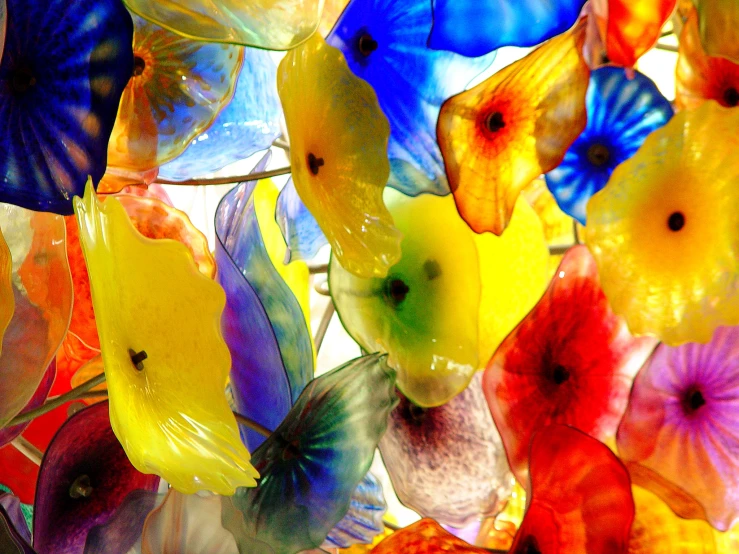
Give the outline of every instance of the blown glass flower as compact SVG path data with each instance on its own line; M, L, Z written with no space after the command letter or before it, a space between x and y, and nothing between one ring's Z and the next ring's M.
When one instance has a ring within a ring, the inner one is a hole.
M436 139L436 125L441 105L446 99L464 90L470 81L492 64L495 54L471 59L448 51L430 49L426 44L432 24L432 2L419 2L415 0L351 0L326 41L343 52L350 68L355 74L371 84L377 94L380 107L389 120L391 132L388 147L388 154L392 170L388 184L407 194L414 195L424 192L446 195L449 191L442 158ZM411 178L416 171L422 172L426 179Z
M739 443L735 430L736 425L735 408L739 395L739 327L723 327L716 330L710 342L704 345L691 343L676 347L660 345L636 378L627 410L618 431L618 449L636 484L652 490L666 501L680 517L706 519L719 530L726 531L739 517L739 462L735 456Z
M739 6L731 0L692 0L699 15L701 44L709 56L727 58L735 63L739 63L739 51L737 26L739 25Z
M45 452L37 488L34 517L34 546L41 552L52 552L60 554L76 554L82 550L89 530L109 518L133 489L157 490L159 477L141 474L131 465L110 426L108 403L104 402L87 408L76 413L63 425Z
M683 109L696 108L706 100L714 100L726 107L734 107L739 105L739 66L726 58L708 56L703 49L700 38L697 12L692 8L680 34L678 59L676 71L676 107Z
M591 74L586 100L587 112L587 124L584 131L571 146L560 165L546 174L546 181L562 210L585 225L586 221L586 206L590 197L605 186L614 168L635 154L647 136L656 129L667 123L673 114L672 107L649 78L635 71L629 76L623 68L606 66L595 70Z
M313 35L319 24L324 0L251 0L247 2L240 0L169 0L165 2L146 0L124 0L129 9L140 16L176 33L199 41L238 44L272 50L290 50Z
M156 241L143 237L135 230L119 200L111 197L102 205L89 186L84 199L75 200L81 241L90 277L90 283L110 399L111 424L134 467L145 473L157 473L182 492L194 492L204 489L231 495L237 486L254 486L257 473L249 463L249 453L240 441L237 425L224 394L231 358L220 333L220 317L225 301L223 290L211 280L199 273L186 247L174 241Z
M408 554L436 554L441 552L451 554L489 554L489 550L475 547L451 534L435 521L431 519L423 519L392 534L371 550L371 554L395 554L399 553Z
M575 23L585 2L584 0L558 0L554 2L543 0L523 0L513 3L502 0L434 0L433 5L433 28L427 42L431 48L456 52L465 56L480 56L504 46L534 46L566 31Z
M435 408L419 408L400 394L400 403L390 415L387 430L380 441L379 448L393 485L393 489L402 503L425 517L430 517L443 524L464 527L476 520L497 515L511 490L512 478L508 466L503 445L487 406L481 385L481 374L477 373L466 389L445 404Z
M460 214L473 230L479 233L487 231L500 235L508 224L518 195L533 179L557 166L572 143L583 130L586 123L585 99L590 72L581 54L586 28L582 21L573 30L550 40L522 59L508 66L473 88L449 99L443 104L438 122L437 134L451 189Z
M631 68L644 53L655 45L660 36L663 26L675 8L676 0L594 0L593 8L609 62L624 67Z
M31 209L49 211L67 215L72 213L72 196L82 193L89 174L96 185L105 173L107 147L121 95L132 71L131 37L132 29L130 17L118 0L81 0L70 4L65 0L7 0L7 33L0 68L0 148L3 154L0 160L0 174L3 178L0 200Z
M285 259L288 262L313 259L328 242L319 225L296 191L293 179L289 178L286 184L280 192L276 207L275 216L287 247Z
M739 172L734 153L739 143L739 112L708 101L696 110L679 112L669 123L649 136L635 156L617 167L606 187L592 197L587 207L586 241L597 262L603 289L615 313L624 316L633 335L654 334L666 343L674 345L690 341L707 342L717 326L739 324Z
M333 253L347 270L361 277L383 277L400 256L400 237L382 200L382 192L390 175L386 149L390 127L378 104L376 95L369 84L353 75L340 51L329 45L316 33L309 41L288 53L278 67L278 91L283 105L290 142L290 159L295 187L301 198L316 219L331 245Z
M27 404L21 411L19 415L23 414L40 406L45 402L50 392L56 376L56 363L52 361L43 376L35 392ZM3 428L0 432L0 446L6 445L23 433L31 422L25 422L23 423Z
M376 537L385 531L383 520L387 507L381 483L372 473L368 472L366 476L360 482L352 495L348 511L329 533L321 548L325 550L329 548L348 548L355 544L371 544Z
M535 432L555 423L567 424L600 440L613 437L626 406L630 387L634 376L654 346L654 341L648 338L634 339L629 333L623 320L613 314L601 289L594 260L585 246L575 246L566 253L549 288L536 306L506 339L493 356L484 375L483 389L496 424L501 433L511 468L520 483L526 483L529 446Z
M235 82L243 60L243 49L236 46L198 42L184 38L134 15L134 33L133 42L134 62L133 73L124 91L108 147L108 166L103 191L116 192L131 183L129 175L149 171L173 159L184 151L190 141L211 125L220 111L231 99L234 93Z
M524 554L558 552L573 552L612 554L626 554L630 530L634 517L634 505L628 473L617 457L603 444L576 429L563 425L553 425L542 429L532 437L530 456L530 481L527 491L530 497L525 515L509 554Z

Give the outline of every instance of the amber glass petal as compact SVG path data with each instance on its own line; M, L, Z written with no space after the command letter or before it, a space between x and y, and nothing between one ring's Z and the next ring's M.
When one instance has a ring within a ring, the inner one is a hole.
M2 339L12 319L15 307L14 295L12 282L13 272L13 263L10 250L0 228L0 355L2 351Z
M630 335L622 318L613 314L601 289L594 260L585 246L575 246L566 253L547 291L537 305L505 340L492 358L484 375L483 387L491 411L504 442L511 467L519 482L526 483L529 447L533 434L549 425L559 423L570 425L600 440L613 437L625 409L632 380L654 346L654 340L649 338L635 339Z
M12 318L4 334L0 362L0 374L4 377L0 383L0 425L4 425L22 410L31 399L62 341L69 323L72 304L72 286L65 248L65 226L63 218L54 214L35 212L4 204L0 210L0 226L9 246L12 257L12 284L15 307Z
M605 188L593 196L587 206L586 241L597 262L603 289L615 313L624 316L633 335L654 334L666 343L674 345L690 341L707 342L718 325L739 325L739 165L735 154L739 141L736 130L739 126L739 111L722 107L708 101L696 110L679 112L665 126L648 136L636 155L616 168Z
M562 425L552 425L541 430L532 438L530 454L530 476L529 489L530 499L524 519L510 550L510 554L555 553L626 554L630 530L635 510L628 473L616 456L603 444L576 429Z
M739 4L732 0L693 0L699 15L701 41L706 52L710 56L726 58L739 64Z
M585 98L589 80L589 70L582 55L586 27L583 20L571 31L550 40L522 59L508 66L477 86L450 99L443 105L438 122L437 133L450 184L460 215L478 234L488 230L500 236L508 224L518 195L533 179L557 166L574 140L579 136L586 124Z
M676 104L679 109L696 108L706 100L714 100L726 107L733 107L739 105L739 66L726 58L708 56L703 49L699 33L698 18L696 11L691 10L680 34L678 60L676 72Z
M323 38L316 33L309 41L288 53L278 67L278 90L283 105L290 142L290 157L295 188L325 234L333 249L333 253L347 270L362 277L383 277L400 256L400 235L394 225L381 197L390 172L387 152L389 125L379 106L376 95L369 84L352 73L341 51L326 44Z
M108 147L108 166L124 172L143 172L154 169L181 154L192 140L211 124L222 109L232 98L237 77L243 61L243 49L236 46L203 43L184 38L134 15L134 71L124 91ZM130 179L120 178L109 170L106 176L106 191L114 191L130 184Z
M618 449L636 484L650 489L661 497L682 517L703 517L719 530L727 530L739 517L739 462L735 454L739 450L738 427L735 409L739 396L739 327L718 328L709 344L690 343L677 347L660 345L636 378L627 410L618 431Z
M159 0L124 0L129 9L143 17L177 33L201 41L239 44L273 50L285 50L293 48L310 37L317 30L323 5L323 0Z
M447 403L439 407L424 409L414 405L401 395L399 404L390 415L387 431L381 440L379 447L396 493L401 502L425 517L430 517L443 524L463 527L479 519L495 516L501 509L511 490L513 477L509 470L502 442L486 404L481 385L482 374L477 374L466 389Z
M143 473L157 473L182 492L205 490L231 495L237 486L253 486L257 475L249 462L249 453L240 441L238 428L225 396L230 360L228 349L221 335L220 318L225 302L224 289L199 272L187 247L175 241L149 239L136 232L118 198L109 198L101 204L89 186L85 198L75 200L80 237L90 277L90 283L110 399L111 423L133 465Z
M477 548L456 537L444 529L435 521L431 519L423 519L392 534L371 550L371 554L439 554L443 553L454 554L489 554L488 550L481 548Z
M44 374L38 387L31 398L28 403L20 413L21 414L39 407L44 403L49 395L52 385L56 376L56 362L53 360ZM30 422L26 422L20 424L0 429L0 446L3 446L12 441L22 433L28 427Z

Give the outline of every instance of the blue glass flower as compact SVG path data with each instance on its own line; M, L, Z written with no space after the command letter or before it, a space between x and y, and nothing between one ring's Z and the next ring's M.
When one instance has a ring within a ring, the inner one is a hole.
M504 46L534 46L565 31L575 23L586 0L434 0L433 17L433 28L428 40L431 48L451 51L467 56L479 56Z
M587 116L587 126L580 136L572 145L559 166L545 175L547 185L562 210L582 223L586 224L586 206L590 197L606 185L615 167L634 155L645 139L650 133L666 124L673 115L673 110L669 102L650 79L638 72L630 80L623 68L603 67L592 72L586 98Z
M107 147L122 93L133 71L132 35L133 29L131 17L119 0L7 0L7 34L0 69L0 165L0 200L34 210L50 211L66 215L73 214L72 197L83 193L88 174L97 184L105 172Z
M277 204L275 217L287 245L287 256L286 263L296 260L309 260L315 257L321 248L329 243L315 219L300 198L295 188L292 178L290 178L285 186L280 192Z
M416 195L425 192L443 195L449 192L442 158L436 140L436 126L441 104L448 98L464 90L470 81L492 64L495 54L476 58L467 58L453 53L429 49L427 42L432 24L432 11L430 2L413 0L351 0L327 40L329 44L342 50L352 71L372 85L377 94L380 106L390 122L391 132L388 150L392 171L390 185L409 195ZM395 170L399 161L405 161L432 180L426 189L417 188L422 181Z
M245 48L243 66L237 82L233 98L218 116L210 127L194 139L182 154L160 168L159 177L170 180L179 181L196 178L221 169L230 164L247 158L258 151L268 148L281 133L280 122L282 111L276 86L277 67L270 52L253 48Z

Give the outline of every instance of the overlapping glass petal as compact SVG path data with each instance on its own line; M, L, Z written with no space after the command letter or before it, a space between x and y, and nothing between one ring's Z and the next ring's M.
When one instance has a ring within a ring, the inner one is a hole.
M739 63L739 47L737 43L739 38L739 6L731 0L692 0L699 13L701 43L709 56L727 58L735 63Z
M316 256L321 248L328 244L327 240L320 227L313 216L298 195L293 180L290 178L279 194L275 216L287 246L286 261L309 260Z
M56 376L56 362L52 361L43 376L36 390L26 406L21 410L20 414L24 413L39 407L44 403L49 395L51 388ZM26 422L17 425L6 427L0 430L0 446L3 446L12 441L22 433L28 426L30 422Z
M81 0L70 4L65 0L47 0L41 1L7 0L7 31L0 69L0 144L3 154L0 160L0 174L3 178L0 200L28 208L67 215L72 213L72 196L83 192L89 174L97 186L106 167L106 150L121 96L132 70L131 36L132 28L130 17L118 0Z
M423 519L391 535L371 550L371 554L396 554L400 552L407 554L436 554L441 552L451 554L485 554L490 552L485 549L475 547L449 533L435 521L431 519Z
M389 125L378 104L376 95L369 84L352 74L342 53L329 45L316 33L309 41L288 53L278 67L278 89L283 106L290 142L290 159L295 187L304 203L313 215L332 246L333 253L349 271L363 277L384 276L400 255L400 237L382 200L382 192L390 175L387 154Z
M652 334L671 345L692 341L708 342L717 326L739 324L739 167L734 153L739 143L736 131L739 121L739 112L708 101L696 110L677 113L669 123L649 136L636 155L616 168L607 186L592 197L587 206L586 242L596 259L603 289L615 313L624 316L633 335Z
M460 214L473 230L479 233L490 231L498 235L502 234L510 220L517 197L523 188L539 175L556 167L562 160L567 150L586 126L585 98L590 73L582 54L586 26L582 21L571 31L550 40L522 59L508 66L473 88L446 101L442 107L438 122L437 133L451 189Z
M334 548L348 548L354 544L370 544L380 534L384 532L385 528L383 520L387 508L381 482L369 471L359 484L352 495L348 512L333 528L329 533L322 546L323 549Z
M584 0L522 0L515 2L509 2L505 0L433 0L433 29L428 40L430 47L442 50L450 50L466 56L480 56L504 46L535 46L565 31L575 23L585 2Z
M667 123L673 114L672 106L647 76L635 71L629 76L623 68L608 66L592 71L586 99L587 113L587 124L583 132L568 150L559 166L546 174L546 182L563 210L585 226L586 220L586 206L590 197L605 186L615 167L634 155L645 139L651 132Z
M449 192L442 158L436 140L436 125L441 105L446 99L464 90L470 81L492 64L495 54L470 59L445 50L433 50L426 45L432 23L432 2L419 2L415 0L352 0L342 14L326 42L344 53L350 68L355 74L371 84L377 94L380 106L389 121L391 130L388 148L388 153L393 171L390 178L390 185L407 194L414 195L424 192L444 195ZM426 180L404 178L404 173L395 169L399 162L407 162L426 176Z

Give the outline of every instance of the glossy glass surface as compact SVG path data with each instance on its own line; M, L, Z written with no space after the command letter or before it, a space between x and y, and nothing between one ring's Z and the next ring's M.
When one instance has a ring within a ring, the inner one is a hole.
M735 408L739 392L739 327L718 328L710 342L704 345L692 343L677 347L659 346L636 378L627 410L618 432L618 451L631 473L635 483L650 489L661 497L682 517L707 519L717 530L726 531L739 517L739 473L734 453L739 446L733 430L736 425Z
M124 0L127 7L139 15L181 35L207 42L220 42L253 46L271 50L285 50L293 48L311 36L318 27L324 0L251 0L247 2L240 0L162 0L153 2L149 0Z
M731 0L692 0L699 13L701 43L708 55L729 59L735 63L739 63L739 6Z
M323 549L336 548L347 548L354 544L371 544L375 538L385 530L383 518L387 509L381 482L369 471L358 485L351 497L349 510L329 533L322 546Z
M371 554L396 554L400 552L407 554L435 554L439 553L460 554L485 554L489 552L485 549L475 547L456 537L447 531L432 519L423 519L394 533L371 550Z
M699 33L698 16L696 11L691 9L687 19L680 34L678 60L676 71L676 106L680 109L689 109L696 108L707 100L714 100L726 107L734 107L739 104L739 66L726 58L708 56L703 48Z
M320 227L313 216L298 195L291 177L280 192L276 208L275 216L287 246L285 261L308 260L314 258L322 247L329 244Z
M13 276L13 261L11 258L11 252L0 228L0 355L2 351L2 339L12 319L15 307L15 303L12 280Z
M587 208L588 225L585 230L585 239L597 262L603 288L615 313L623 316L633 334L652 334L671 345L692 341L708 342L717 326L739 324L739 196L739 170L734 153L739 143L734 131L739 123L739 112L708 101L695 111L678 112L668 124L650 135L634 157L616 168L607 186L591 198Z
M437 144L435 130L441 104L448 98L464 90L470 81L492 64L495 54L470 59L448 51L430 49L427 43L432 24L432 2L419 2L415 0L352 0L342 14L326 42L344 53L350 68L355 74L371 84L376 93L382 110L389 120L391 130L388 151L391 164L396 160L407 162L426 176L427 180L403 178L403 174L394 169L390 179L390 185L407 194L415 195L425 192L443 195L449 192L442 157Z
M211 125L220 111L232 99L238 73L242 66L243 49L236 46L203 43L189 40L134 15L134 28L133 48L135 65L133 73L123 94L108 148L108 163L110 167L129 172L143 172L151 170L177 157L195 137ZM106 190L114 192L129 184L128 179L118 179L115 173L109 171L106 177Z
M389 267L400 257L400 236L382 200L382 193L389 175L387 152L389 125L378 104L376 95L368 83L353 75L341 51L329 45L316 33L310 40L287 54L278 67L278 89L283 106L291 146L290 158L295 188L323 231L332 247L333 253L350 272L363 277L385 276Z
M87 408L73 415L61 428L45 453L39 477L34 514L34 547L40 552L52 552L62 554L81 553L89 529L107 520L115 511L130 491L137 489L157 490L159 477L141 474L131 465L110 426L108 402L104 402Z
M81 0L72 4L65 0L50 0L43 2L23 0L8 0L7 5L7 34L0 69L0 118L4 123L0 132L0 147L4 153L0 162L0 174L4 176L0 200L31 209L49 211L67 215L72 213L72 195L83 193L85 180L90 175L96 185L102 179L106 164L106 150L121 94L131 74L132 66L131 41L132 27L128 13L118 0Z
M585 2L584 0L521 0L514 2L503 0L433 0L433 29L428 40L430 47L442 50L449 50L468 56L480 56L504 46L534 46L566 31L575 23Z
M276 65L269 52L252 48L245 48L243 52L243 65L236 81L233 97L204 132L191 140L184 152L160 168L159 175L163 179L178 180L193 179L221 169L230 164L247 158L256 152L268 148L281 133L280 122L282 112L276 87Z
M633 378L655 345L651 338L633 339L623 320L613 314L601 289L594 260L585 246L575 246L567 252L545 294L536 306L506 339L492 358L484 375L483 388L489 407L503 440L511 468L520 483L527 483L529 447L533 436L538 430L555 423L567 424L601 440L613 437L626 406Z
M0 504L4 511L4 516L8 528L14 528L15 532L25 541L30 544L31 540L28 518L29 514L32 518L33 507L22 503L7 487L0 485L0 491L4 491L0 495Z
M530 457L530 481L527 492L530 497L525 515L509 554L530 554L534 552L575 552L607 554L626 553L635 510L628 473L617 457L603 444L581 432L564 425L553 425L541 429L532 439Z
M52 361L43 376L36 390L26 406L21 410L21 414L36 408L44 403L49 395L51 388L56 376L56 362ZM9 443L19 436L28 426L30 422L28 422L0 429L0 447Z
M253 461L261 476L258 487L252 489L240 488L234 497L223 500L238 509L237 513L224 509L224 527L233 532L242 551L252 552L244 547L244 542L255 538L270 545L277 554L287 554L320 546L331 530L348 511L353 493L368 471L377 443L386 428L388 415L397 401L394 392L395 372L386 365L384 356L370 355L350 362L311 381L280 426L254 454Z
M587 120L585 100L590 72L582 56L582 48L585 36L585 26L582 21L572 31L554 38L473 88L449 99L443 104L438 122L437 135L445 163L451 189L460 214L473 230L479 233L489 231L498 235L502 234L510 220L519 192L537 176L554 168L561 162L567 150L584 129Z
M110 399L111 424L133 465L142 472L159 474L178 490L191 493L203 489L231 495L237 486L254 486L257 474L249 463L249 454L240 441L236 422L224 394L231 359L220 330L220 319L225 301L224 291L215 283L199 272L188 249L178 242L147 239L135 230L119 200L111 197L102 205L89 186L85 198L75 201L81 241L90 277L90 283ZM134 363L132 356L143 351L147 354L140 370Z
M585 129L568 150L559 166L546 174L546 182L562 209L582 224L586 225L586 206L590 197L605 186L615 167L634 155L649 134L667 123L673 114L672 106L648 77L636 71L629 76L623 68L608 66L599 68L592 72L586 98L587 122Z
M474 521L497 515L510 493L513 477L509 470L504 448L484 397L481 385L482 375L477 373L466 389L442 406L425 409L419 408L400 395L400 403L390 415L387 432L382 437L379 447L395 491L402 503L422 515L443 524L464 527Z

